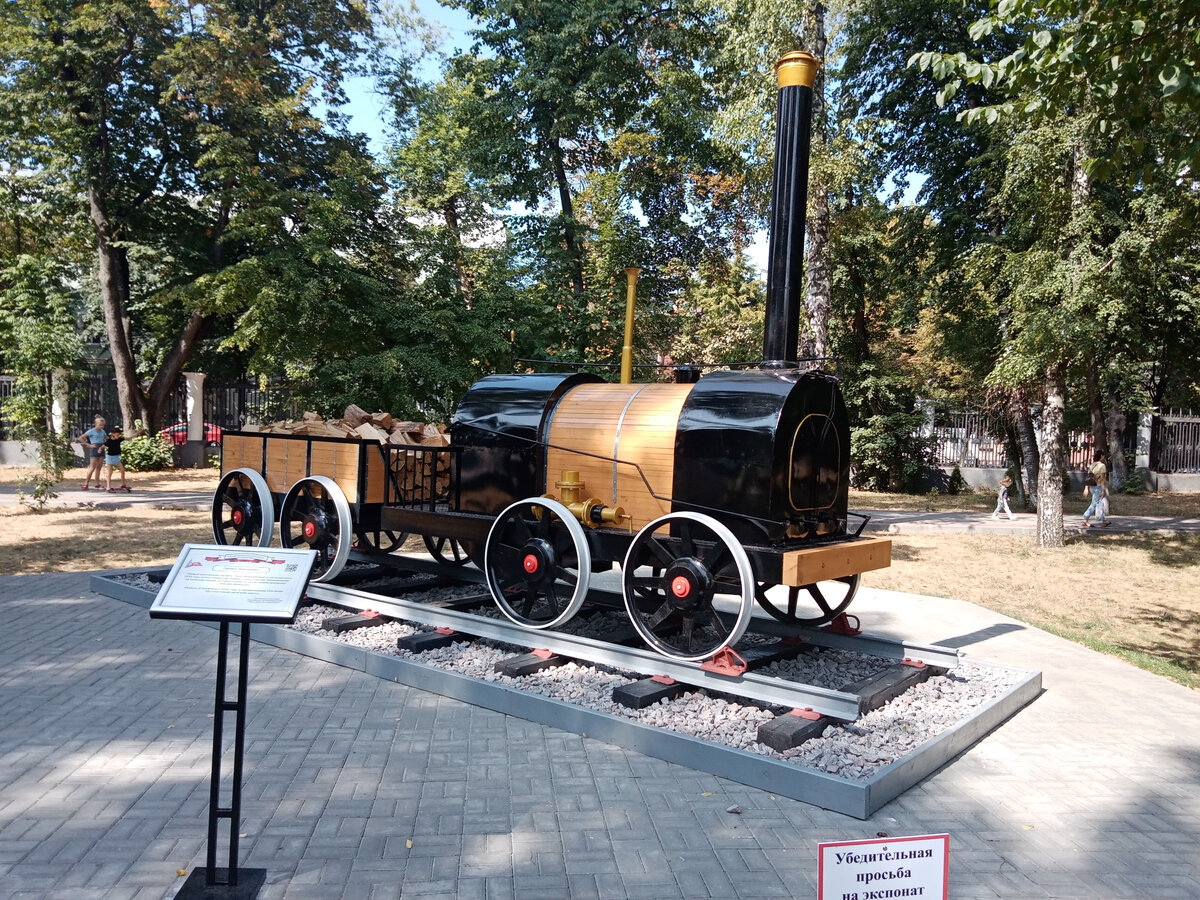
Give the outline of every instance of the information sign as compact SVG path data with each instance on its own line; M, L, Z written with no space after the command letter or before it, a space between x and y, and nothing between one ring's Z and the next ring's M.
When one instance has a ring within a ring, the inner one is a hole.
M884 838L871 840L820 843L818 847L819 863L819 900L892 900L896 898L920 898L924 900L945 900L948 896L949 834Z
M316 551L304 549L251 548L224 545L185 544L149 611L150 616L159 618L214 619L253 622L289 622L293 620L316 559Z

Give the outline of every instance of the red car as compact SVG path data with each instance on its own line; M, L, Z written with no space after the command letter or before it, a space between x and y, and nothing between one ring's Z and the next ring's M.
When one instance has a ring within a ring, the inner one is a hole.
M176 446L181 446L187 443L187 423L179 423L162 430L160 434L170 443ZM220 446L222 431L220 427L209 423L204 423L204 440L206 445L215 446Z

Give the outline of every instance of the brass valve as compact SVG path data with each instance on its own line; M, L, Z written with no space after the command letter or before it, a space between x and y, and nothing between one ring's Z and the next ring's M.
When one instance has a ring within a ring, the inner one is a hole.
M553 485L560 490L560 496L556 498L549 494L545 495L550 499L557 499L585 526L593 528L603 525L619 525L622 520L629 520L632 530L632 519L624 511L622 507L607 507L597 498L579 499L582 490L586 485L580 480L578 471L564 471L560 480Z

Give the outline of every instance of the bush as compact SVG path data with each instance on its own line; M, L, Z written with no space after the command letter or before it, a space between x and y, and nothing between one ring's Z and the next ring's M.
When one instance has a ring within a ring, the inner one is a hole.
M869 417L863 426L851 428L852 485L857 487L875 491L919 491L923 477L932 469L932 439L919 436L919 429L925 420L924 413L893 413L889 415L877 415Z
M966 491L967 485L962 475L959 465L956 463L950 476L947 492L951 495L957 495Z
M173 450L169 442L160 435L141 435L124 441L121 451L121 458L127 470L133 472L156 471L171 467L173 463Z

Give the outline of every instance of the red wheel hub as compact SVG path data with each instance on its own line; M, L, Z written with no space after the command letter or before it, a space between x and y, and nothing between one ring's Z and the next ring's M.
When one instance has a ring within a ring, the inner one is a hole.
M316 535L317 531L316 524L310 521L304 523L303 532L306 537L311 539Z
M672 580L671 589L674 595L679 598L686 598L691 592L691 582L685 577L681 575L676 577Z
M244 520L244 516L241 510L234 510L232 516L232 520L234 524L240 526Z
M533 574L537 572L539 568L539 562L537 557L532 553L526 555L523 560L523 569L529 574Z

